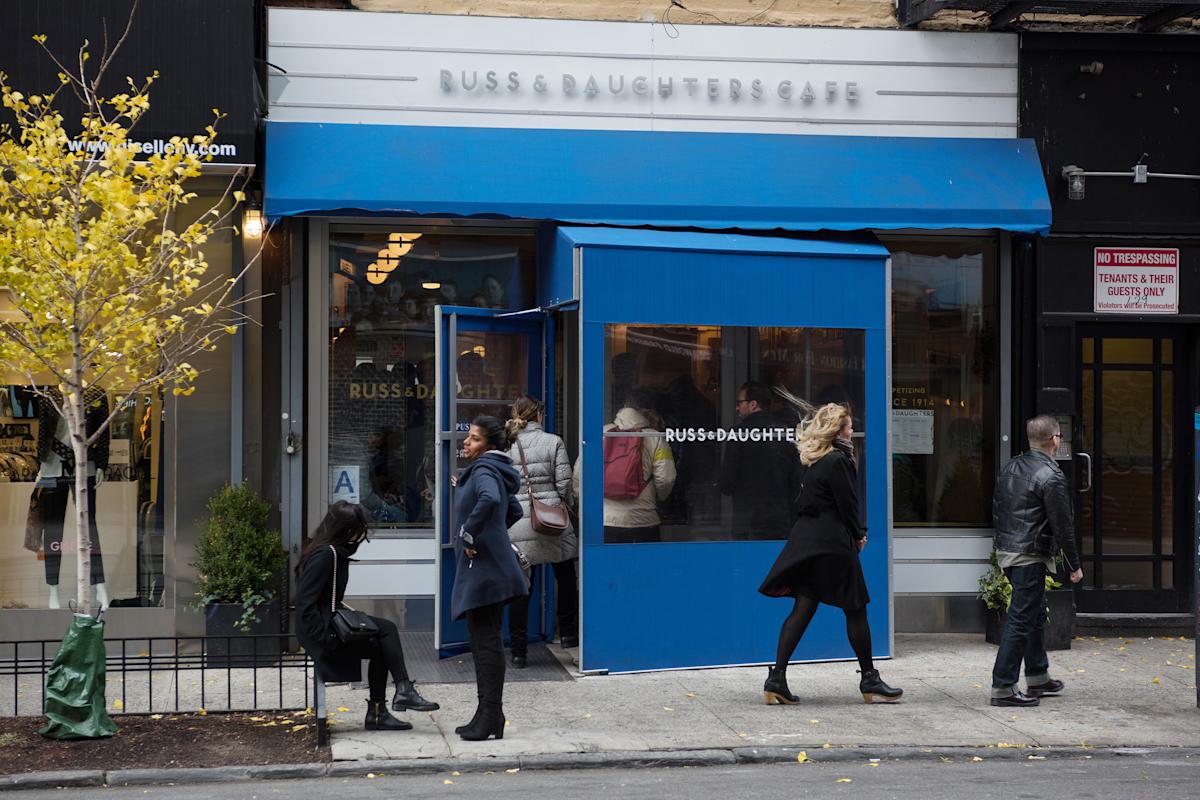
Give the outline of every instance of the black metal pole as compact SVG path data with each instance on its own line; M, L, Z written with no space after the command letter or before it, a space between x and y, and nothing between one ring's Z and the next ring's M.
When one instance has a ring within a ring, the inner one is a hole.
M1196 510L1196 519L1194 524L1193 563L1193 585L1194 601L1193 608L1196 664L1200 666L1200 405L1194 408L1194 450L1193 455ZM1196 682L1196 706L1200 709L1200 676Z

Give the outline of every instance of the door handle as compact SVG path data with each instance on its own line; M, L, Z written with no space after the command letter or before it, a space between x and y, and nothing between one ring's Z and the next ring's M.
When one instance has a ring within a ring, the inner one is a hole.
M1087 482L1086 487L1076 490L1080 493L1084 493L1088 492L1092 489L1093 481L1093 468L1092 457L1086 452L1079 451L1077 454L1081 457L1086 458L1087 462L1086 470Z

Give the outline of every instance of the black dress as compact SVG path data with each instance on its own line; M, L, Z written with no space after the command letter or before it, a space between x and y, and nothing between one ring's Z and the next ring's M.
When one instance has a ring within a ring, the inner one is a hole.
M861 609L870 601L856 545L866 534L866 528L861 524L856 489L856 468L850 457L840 449L835 449L803 471L797 511L799 517L793 526L787 543L759 589L762 594L774 597L788 597L798 594L848 610Z

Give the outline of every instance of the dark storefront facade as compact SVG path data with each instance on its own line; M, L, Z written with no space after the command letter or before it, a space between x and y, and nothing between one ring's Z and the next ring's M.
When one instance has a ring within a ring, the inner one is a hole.
M1014 249L1014 377L1018 418L1049 412L1063 420L1064 443L1058 457L1074 483L1077 527L1086 578L1075 596L1081 621L1134 616L1182 626L1193 609L1194 413L1198 403L1196 323L1200 316L1200 153L1193 144L1200 114L1194 87L1200 77L1200 43L1189 37L1146 35L1023 35L1021 57L1021 135L1037 141L1053 206L1053 226L1049 237L1018 243Z

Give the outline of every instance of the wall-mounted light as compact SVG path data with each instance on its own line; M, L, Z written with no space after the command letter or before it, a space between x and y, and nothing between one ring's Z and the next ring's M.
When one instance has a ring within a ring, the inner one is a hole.
M1068 184L1068 199L1073 200L1080 200L1085 199L1086 177L1117 177L1132 178L1133 182L1139 184L1146 184L1151 177L1165 179L1200 180L1200 175L1191 174L1150 172L1145 162L1149 156L1143 153L1137 164L1127 171L1110 172L1106 171L1087 171L1076 165L1068 165L1061 168L1061 176Z
M441 282L435 281L424 281L421 283L422 289L429 290L436 290L440 289L442 285Z
M243 217L242 228L244 237L248 239L257 239L262 236L264 229L264 223L261 209L248 204L243 211Z

